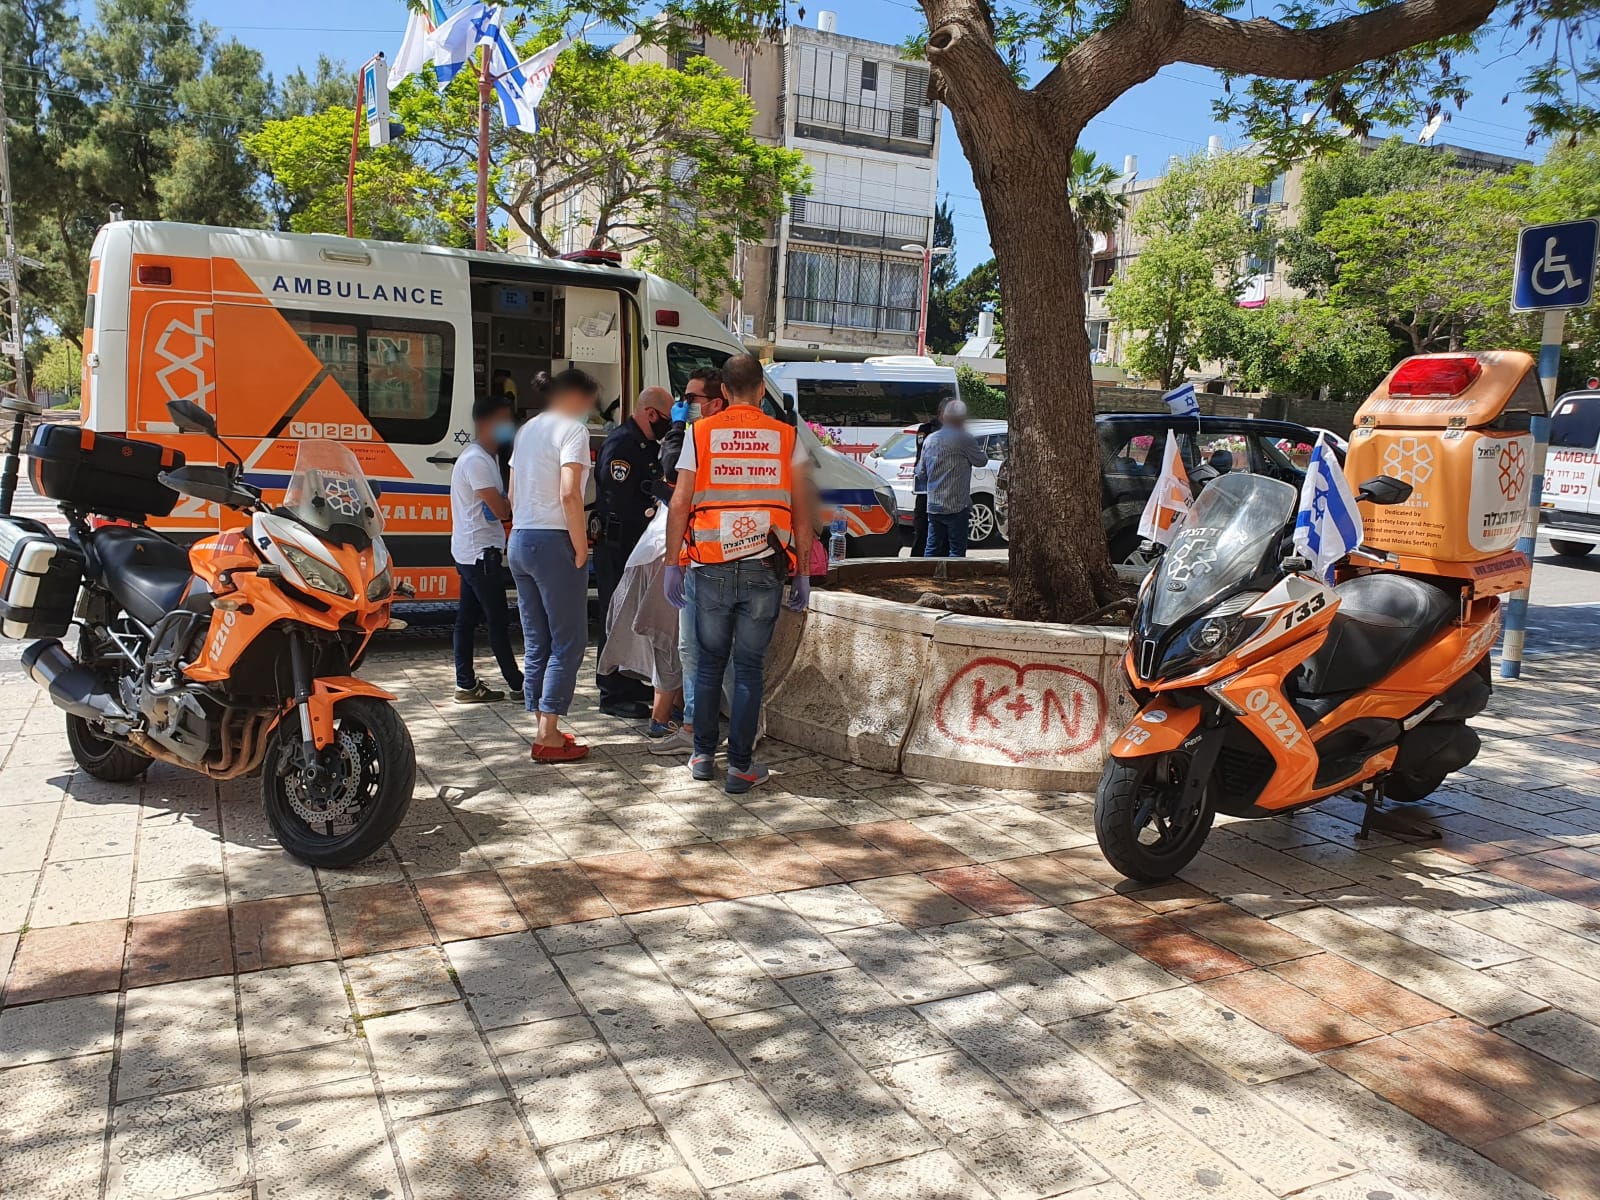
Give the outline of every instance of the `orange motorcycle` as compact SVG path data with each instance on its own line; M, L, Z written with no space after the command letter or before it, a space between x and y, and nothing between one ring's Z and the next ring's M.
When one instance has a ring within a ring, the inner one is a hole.
M1112 746L1096 796L1095 830L1106 861L1129 878L1158 882L1183 869L1200 850L1216 815L1271 817L1351 789L1367 802L1367 828L1384 801L1418 802L1476 756L1480 740L1467 723L1491 698L1488 655L1501 627L1500 595L1528 584L1529 560L1513 548L1525 512L1532 447L1529 420L1544 404L1529 355L1498 352L1415 357L1399 365L1359 411L1346 469L1352 480L1372 474L1356 491L1369 541L1340 564L1330 584L1294 548L1292 537L1300 496L1295 486L1263 476L1230 473L1210 483L1195 500L1183 528L1140 587L1124 670L1139 711Z
M0 517L0 628L7 636L37 638L22 655L26 670L66 715L68 744L83 771L107 781L132 781L158 760L224 780L260 771L266 817L284 849L310 865L337 868L368 856L390 838L409 806L415 779L414 745L389 693L353 676L375 633L391 624L392 572L375 495L350 449L332 441L304 441L280 506L268 506L236 458L222 466L189 465L173 449L59 425L41 426L29 448L31 478L38 493L61 504L71 532L61 539L37 522ZM245 515L246 526L212 535L185 549L145 526L149 517L168 515L181 495ZM176 401L168 409L181 432L217 435L213 418L192 402ZM80 631L76 656L59 641L75 623Z

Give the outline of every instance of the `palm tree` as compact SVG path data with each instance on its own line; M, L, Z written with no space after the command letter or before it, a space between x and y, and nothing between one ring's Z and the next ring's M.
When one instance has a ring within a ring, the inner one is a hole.
M1098 162L1094 152L1076 146L1072 151L1069 187L1069 204L1078 221L1080 236L1080 268L1083 290L1088 291L1091 279L1094 233L1109 236L1115 232L1126 210L1128 201L1126 195L1110 188L1119 175L1110 164Z

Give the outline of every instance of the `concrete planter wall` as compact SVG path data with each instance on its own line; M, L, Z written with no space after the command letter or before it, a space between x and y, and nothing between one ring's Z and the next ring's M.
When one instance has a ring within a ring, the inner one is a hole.
M766 727L771 736L870 768L948 782L1049 790L1091 788L1099 778L1106 749L1134 711L1119 682L1127 633L1113 628L1043 624L959 615L837 590L814 591L808 611L781 621L769 658ZM843 564L829 575L831 584L944 569L948 577L991 575L1004 564L981 560L931 562L867 559Z

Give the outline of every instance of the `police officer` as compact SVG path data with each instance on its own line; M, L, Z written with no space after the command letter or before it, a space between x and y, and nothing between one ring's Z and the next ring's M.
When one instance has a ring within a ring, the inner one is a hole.
M660 477L658 441L671 428L672 395L662 387L648 387L640 393L632 415L609 434L600 450L595 467L597 536L594 559L600 618L597 646L604 647L606 619L613 595L621 579L628 558L654 514L657 504L653 486ZM615 672L596 675L602 713L626 719L642 719L650 715L651 690L648 683Z

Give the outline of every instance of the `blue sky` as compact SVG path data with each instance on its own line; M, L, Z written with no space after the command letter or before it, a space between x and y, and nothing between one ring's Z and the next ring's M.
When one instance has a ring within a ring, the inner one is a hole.
M262 52L273 75L283 77L299 66L313 67L319 52L347 62L353 68L379 49L393 55L406 22L403 0L275 0L270 4L248 5L236 0L193 0L196 15ZM1238 132L1219 125L1211 115L1211 103L1222 91L1213 73L1190 66L1172 66L1118 100L1086 129L1084 145L1120 168L1125 154L1138 155L1140 176L1161 175L1168 157L1201 150L1211 134L1221 134L1232 145ZM1466 67L1475 95L1443 130L1439 140L1503 154L1536 156L1542 149L1524 150L1524 110L1516 94L1503 106L1500 97L1514 91L1522 63L1497 42ZM963 273L991 254L981 207L955 132L946 116L938 183L955 213L958 267ZM897 44L921 25L921 10L909 0L839 0L839 32ZM807 23L814 24L816 10L828 5L806 0Z

